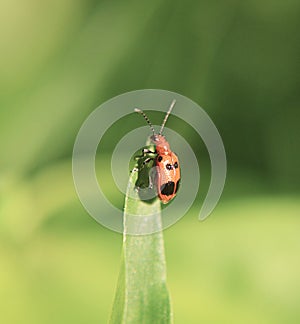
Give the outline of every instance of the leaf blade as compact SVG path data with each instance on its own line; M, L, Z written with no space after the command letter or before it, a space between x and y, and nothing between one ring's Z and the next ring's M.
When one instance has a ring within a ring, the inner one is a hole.
M166 284L166 264L164 250L164 245L161 224L161 209L159 200L155 200L152 204L146 203L140 200L134 186L137 177L136 173L132 173L129 180L125 203L124 216L123 253L119 278L111 317L110 324L123 323L125 324L130 323L172 323L172 316L169 293ZM130 235L129 233L136 229L136 223L131 221L130 215L142 215L144 220L146 219L145 215L152 215L153 213L156 217L151 217L149 222L143 221L139 224L142 230L160 229L154 233L146 235Z

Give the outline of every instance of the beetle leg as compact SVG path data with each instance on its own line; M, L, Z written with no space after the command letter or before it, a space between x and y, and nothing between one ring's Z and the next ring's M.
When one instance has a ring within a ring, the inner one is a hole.
M150 154L154 154L156 153L146 148L145 147L142 151L143 155L145 156L147 154L152 153Z
M143 165L145 165L154 159L150 157L149 157L147 158L143 161Z
M135 167L130 171L131 173L139 171L147 164L154 159L151 157L149 157L145 159L142 164L140 169L137 167Z
M148 149L144 148L142 151L142 154L140 155L135 156L135 160L137 160L143 157L147 156L147 154L156 154L156 153Z

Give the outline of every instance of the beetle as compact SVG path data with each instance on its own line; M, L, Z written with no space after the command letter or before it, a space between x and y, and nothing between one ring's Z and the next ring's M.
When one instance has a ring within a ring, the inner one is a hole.
M137 170L142 173L146 165L151 162L154 162L156 169L156 174L155 178L157 195L163 204L166 204L172 200L176 195L179 188L181 178L180 173L180 164L177 155L172 151L168 142L162 133L171 112L176 102L174 98L165 116L159 133L155 133L154 127L146 114L140 109L136 108L135 111L143 116L150 127L153 134L150 138L151 143L154 145L154 151L148 148L143 148L141 156L138 156L139 161ZM139 187L139 178L135 186ZM150 179L147 185L151 186L151 182Z

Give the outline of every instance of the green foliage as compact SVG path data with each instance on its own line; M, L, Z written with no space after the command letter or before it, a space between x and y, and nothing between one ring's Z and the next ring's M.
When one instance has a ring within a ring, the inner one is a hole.
M161 228L161 222L160 203L157 198L152 204L146 203L140 200L135 189L135 185L137 178L137 172L133 172L130 176L124 212L124 226L123 253L120 272L110 324L129 323L139 323L150 324L154 323L163 324L171 323L171 309L169 295L166 285L166 266L162 231L147 235L130 235L126 233L131 230L134 225L129 218L129 214L142 216L156 214L156 217L151 222L145 221L145 224L141 224L141 229L145 230L153 228Z
M160 88L175 91L189 97L203 106L216 123L226 146L229 168L228 179L223 197L212 217L200 225L196 219L198 211L194 206L178 224L164 233L168 250L168 283L172 292L176 323L300 323L299 198L300 164L299 56L300 2L296 0L270 2L258 0L232 1L205 1L171 2L159 0L122 2L86 0L72 1L66 0L42 1L0 1L0 31L1 41L0 64L0 145L2 154L0 160L0 283L1 321L6 324L29 324L104 323L108 318L118 266L120 236L96 224L83 209L75 193L71 172L71 156L75 137L84 118L103 101L126 91L145 88ZM145 126L144 120L128 117L117 124L100 155L105 160L122 136L137 126ZM192 147L200 152L202 168L205 153L192 130L174 118L168 125L184 134ZM108 168L101 173L107 194L116 200L116 194ZM161 123L161 117L152 112L151 121ZM201 181L208 176L204 167L201 171Z

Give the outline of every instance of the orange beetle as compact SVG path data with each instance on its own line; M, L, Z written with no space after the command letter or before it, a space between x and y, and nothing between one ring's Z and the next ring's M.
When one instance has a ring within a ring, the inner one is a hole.
M164 119L159 133L156 134L152 124L147 116L143 111L139 109L135 109L135 111L141 114L145 119L149 125L153 133L154 134L150 137L151 141L155 146L155 153L148 149L143 149L143 156L148 156L143 162L144 165L149 162L154 160L155 162L157 172L156 173L156 178L157 194L162 203L166 204L176 196L180 183L180 167L178 158L176 154L170 149L170 145L166 139L162 134L164 127L169 116L176 102L177 101L173 100L167 113Z

